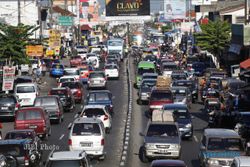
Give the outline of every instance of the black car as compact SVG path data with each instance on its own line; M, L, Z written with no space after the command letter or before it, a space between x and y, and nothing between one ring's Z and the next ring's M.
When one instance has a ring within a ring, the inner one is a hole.
M53 88L49 91L48 95L54 95L59 96L59 98L62 104L65 111L74 111L75 107L75 101L70 89L67 87L63 87L59 88Z
M32 140L28 139L9 139L7 140L0 140L0 154L4 155L5 156L11 156L15 158L12 160L17 162L12 162L12 164L17 164L12 166L25 167L35 167L40 165L42 158L42 152L38 149L32 145Z
M16 96L12 95L8 95L5 94L1 95L0 96L0 118L14 118L15 114L15 110L16 112L20 107L20 105Z
M192 100L193 104L197 99L198 101L198 84L196 80L177 80L173 82L172 86L182 86L187 87L189 88L191 93L192 93Z

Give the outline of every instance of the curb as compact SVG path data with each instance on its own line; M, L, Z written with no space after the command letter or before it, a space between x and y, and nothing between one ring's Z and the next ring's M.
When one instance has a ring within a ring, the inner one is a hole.
M127 116L125 126L124 136L122 149L122 153L120 162L120 166L125 166L127 160L129 144L130 140L130 133L132 112L132 103L133 99L132 94L132 83L130 75L130 67L129 54L126 63L127 80L128 86L128 105Z

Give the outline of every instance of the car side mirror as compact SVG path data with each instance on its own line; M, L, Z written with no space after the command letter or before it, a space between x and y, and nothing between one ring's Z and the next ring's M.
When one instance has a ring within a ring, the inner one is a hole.
M145 136L145 134L141 132L138 134L143 137Z

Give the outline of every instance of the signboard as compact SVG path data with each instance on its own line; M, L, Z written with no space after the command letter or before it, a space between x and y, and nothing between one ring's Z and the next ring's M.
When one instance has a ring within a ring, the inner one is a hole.
M62 26L72 26L73 24L73 17L67 16L59 16L58 19L58 24Z
M38 57L43 56L43 46L41 45L27 45L26 48L26 55L29 56L33 56L31 57L35 56Z
M2 91L6 91L13 90L15 75L15 66L11 67L7 66L4 66L3 69L3 80Z
M98 1L99 0L80 0L79 11L80 24L97 24L99 21L99 15L100 17L99 13L100 5Z
M106 8L106 16L149 16L150 14L150 0L105 0Z
M164 0L164 7L165 19L169 20L176 19L185 19L186 17L186 1L184 0Z
M191 0L191 4L194 5L202 5L203 4L203 0Z
M61 46L61 35L59 31L57 30L51 29L49 32L49 46L52 50L53 49L56 47Z

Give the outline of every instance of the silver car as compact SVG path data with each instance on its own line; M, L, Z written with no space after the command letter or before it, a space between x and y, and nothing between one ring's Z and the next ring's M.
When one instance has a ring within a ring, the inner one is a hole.
M95 88L102 88L106 89L107 79L105 73L101 71L93 71L95 72L91 72L89 75L88 84L88 89Z

